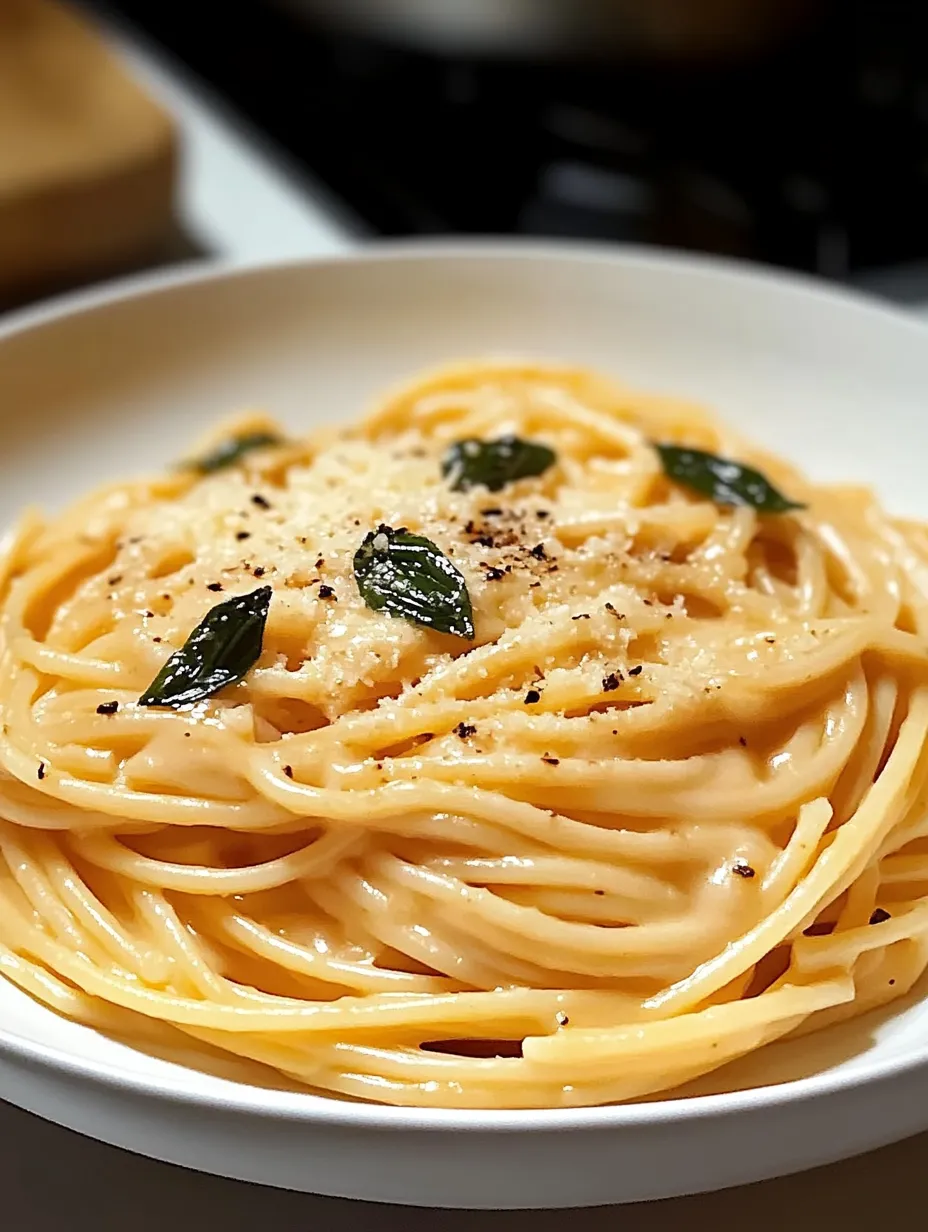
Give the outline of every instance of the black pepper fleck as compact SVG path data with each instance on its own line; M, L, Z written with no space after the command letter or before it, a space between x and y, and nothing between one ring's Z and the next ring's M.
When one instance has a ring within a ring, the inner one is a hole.
M756 876L756 870L746 862L740 861L732 865L732 873L748 880Z
M462 740L467 739L476 734L476 725L466 723L462 721L453 729L454 733Z
M632 678L641 674L643 670L643 665L640 664L628 669L628 675Z
M891 914L883 908L879 907L874 910L869 919L869 923L872 925L876 925L885 922L891 918Z
M123 579L123 575L118 574L112 576L108 578L108 585L113 586L118 585Z
M109 716L113 715L117 712L119 704L117 700L114 700L99 704L96 708L96 714L103 715Z
M283 772L288 778L292 779L294 776L292 766L286 764L283 768Z
M739 736L738 742L741 747L747 747L747 739L743 736Z
M162 638L160 636L156 636L152 638L152 642L159 644L162 642Z
M613 671L603 678L601 683L603 692L610 692L619 688L621 683L620 675Z
M259 493L252 494L251 500L254 505L264 510L269 510L271 507L270 503L264 496Z
M316 560L315 567L317 569L322 569L325 564L324 558L321 557Z
M534 704L540 701L541 695L537 689L529 689L524 698L524 704Z
M586 613L583 613L575 615L571 618L574 621L585 619L590 619L590 614Z
M549 765L556 766L560 764L559 759L554 757L546 756L542 756L541 760L545 763Z
M496 507L482 509L480 512L482 516L489 517L497 517L503 514L502 508Z
M257 578L263 577L266 571L264 567L258 566L253 569L253 576Z
M318 594L321 599L337 601L334 590L331 586L323 584L319 586Z
M218 582L214 582L207 585L207 589L213 592L221 592L223 588L222 584Z
M544 545L543 543L539 543L530 550L530 555L537 560L542 560L547 559Z
M542 509L536 511L536 515L539 519L543 520L550 517L550 511Z
M559 1026L563 1027L569 1024L569 1018L567 1014L562 1011L558 1011L555 1016L557 1022Z
M37 777L40 781L45 779L46 772L46 766L44 762L40 762L37 771Z
M496 581L500 580L506 576L505 570L497 567L490 566L484 562L483 566L486 571L486 581Z
M242 530L237 532L235 537L238 541L242 541L246 540L251 537L251 532Z

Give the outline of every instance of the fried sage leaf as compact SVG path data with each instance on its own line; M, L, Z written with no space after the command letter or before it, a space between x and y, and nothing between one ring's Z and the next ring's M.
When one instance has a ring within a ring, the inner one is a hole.
M517 480L541 475L556 462L555 452L541 443L523 440L511 434L489 442L471 438L457 442L448 449L442 461L442 474L451 481L452 490L463 491L480 484L495 492Z
M474 638L472 605L464 577L443 552L427 538L381 524L376 530L368 533L355 554L353 564L359 591L366 605L376 611L384 611L423 627L470 640Z
M246 454L258 449L281 445L285 442L279 434L264 431L246 434L223 441L215 449L200 457L183 463L183 469L193 470L205 475L225 469L239 463Z
M260 656L272 591L271 586L264 586L248 594L228 599L212 608L178 651L174 653L139 700L140 705L176 708L211 697L221 689L242 679Z
M777 514L805 508L803 504L792 501L779 492L759 471L735 461L696 449L663 444L655 444L664 470L668 478L707 497L717 504L731 506L748 506L763 514Z

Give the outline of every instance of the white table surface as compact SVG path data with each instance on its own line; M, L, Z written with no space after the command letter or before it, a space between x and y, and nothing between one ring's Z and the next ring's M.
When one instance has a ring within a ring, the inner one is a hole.
M198 1174L136 1156L74 1134L0 1101L0 1232L190 1232L212 1226L224 1232L288 1232L302 1228L328 1232L424 1232L440 1226L448 1232L560 1232L568 1226L576 1232L679 1232L684 1229L749 1227L752 1232L820 1232L839 1227L845 1232L874 1232L895 1212L912 1212L912 1227L921 1227L928 1204L928 1134L855 1160L796 1176L730 1191L630 1207L568 1212L437 1212L363 1204L278 1191ZM340 251L357 242L360 232L323 189L293 169L182 73L133 39L113 31L113 40L136 73L175 115L183 133L184 151L178 206L180 224L205 252L231 260L247 261ZM928 318L928 274L925 270L926 298L914 308Z

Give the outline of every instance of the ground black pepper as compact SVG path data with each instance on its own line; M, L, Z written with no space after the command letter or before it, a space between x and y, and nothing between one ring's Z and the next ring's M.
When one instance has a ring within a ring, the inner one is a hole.
M524 698L524 704L534 704L540 701L541 695L537 689L529 689Z
M117 700L113 700L101 704L96 707L96 714L109 716L113 715L117 712L119 704Z
M40 762L37 771L37 777L40 781L44 779L46 774L46 766L44 762Z
M251 532L241 530L236 533L236 538L238 541L242 541L246 540L251 537Z
M476 725L466 723L462 721L453 730L456 735L462 740L467 739L477 733Z
M739 861L732 865L732 873L746 879L752 879L756 874L755 869L745 862Z
M639 664L632 668L628 669L628 674L631 678L637 676L641 674L643 670L643 665Z
M111 576L108 580L108 585L113 586L118 585L123 579L123 575L118 574Z
M254 505L264 510L269 510L271 507L270 503L264 496L259 493L252 494L251 500Z
M213 592L221 592L223 588L222 584L218 582L214 582L207 585L207 589Z
M283 773L290 779L294 778L292 766L286 764L283 768Z
M603 678L601 683L603 692L610 692L619 688L621 683L621 678L617 673L613 672Z
M567 1014L562 1011L558 1011L555 1016L559 1026L563 1027L569 1024L569 1018Z
M558 758L547 756L542 756L541 760L545 763L549 765L556 766L560 764Z
M318 594L321 599L330 600L336 600L334 589L330 586L324 584L319 586Z
M543 560L547 558L545 548L543 543L539 543L530 549L530 555L538 560Z
M253 569L253 576L257 578L263 577L266 571L264 567L258 566Z
M883 908L879 907L874 910L869 919L869 924L874 925L885 922L891 918L891 914Z

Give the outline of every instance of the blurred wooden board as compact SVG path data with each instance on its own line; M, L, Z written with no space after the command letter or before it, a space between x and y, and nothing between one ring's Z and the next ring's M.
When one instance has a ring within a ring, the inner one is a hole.
M55 0L0 0L0 292L29 287L82 273L88 274L132 261L160 242L170 225L175 163L175 134L169 117L133 82L87 21Z

